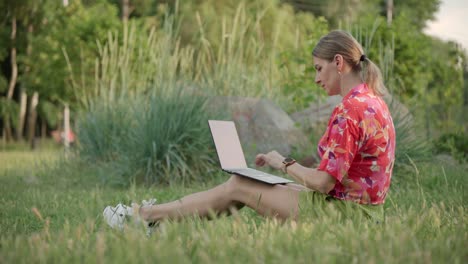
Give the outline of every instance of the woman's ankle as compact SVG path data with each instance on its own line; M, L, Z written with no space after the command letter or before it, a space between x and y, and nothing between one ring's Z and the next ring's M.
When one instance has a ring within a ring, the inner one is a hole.
M152 206L140 206L138 212L139 215L141 219L143 219L144 221L148 221L152 220L150 218L151 214L150 210Z

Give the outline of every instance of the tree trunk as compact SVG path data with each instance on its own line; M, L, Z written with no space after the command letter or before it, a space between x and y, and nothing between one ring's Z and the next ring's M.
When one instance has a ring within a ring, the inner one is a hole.
M7 100L12 100L13 95L16 84L18 71L16 57L16 47L15 43L16 39L16 32L17 28L16 21L16 17L13 15L11 22L12 22L11 35L11 70L12 68L11 76L8 88L7 96ZM6 141L10 141L12 137L12 131L11 127L10 118L8 115L5 119L4 128L4 134Z
M464 96L463 105L466 107L468 107L468 62L465 61L465 63L463 63L463 78L464 82L463 86L464 92ZM468 54L467 57L466 59L468 59Z
M27 103L27 96L24 90L22 88L21 91L20 106L19 123L18 121L17 137L18 141L23 139L23 135L26 117ZM33 25L29 23L28 28L28 40L27 44L26 53L27 57L30 58L32 51L31 39L33 31ZM28 63L25 68L25 69L24 75L27 76L29 74L30 70L30 66Z
M130 0L121 0L122 10L122 17L121 17L123 22L126 23L128 21L131 10L130 12Z
M465 61L465 63L463 65L463 76L464 82L463 86L464 90L464 95L463 106L461 110L462 113L466 113L468 110L468 66ZM462 114L460 119L464 125L464 132L467 133L468 133L468 122L466 122L466 117ZM465 122L462 121L465 120Z
M7 96L7 99L11 100L12 99L15 87L16 84L18 71L16 57L16 48L15 44L16 36L16 18L14 15L12 18L12 22L11 43L12 44L11 51L11 66L12 70L11 77L9 84Z
M39 98L38 92L34 92L33 96L30 103L29 115L28 126L28 139L30 143L31 148L34 149L35 147L35 132L37 115L36 108L38 104Z
M11 141L12 137L12 134L10 120L8 115L5 119L5 121L3 131L4 138L5 142L7 142Z
M17 140L21 140L23 139L23 135L25 120L26 116L27 104L27 96L26 92L22 89L21 89L20 108L20 112L19 116L18 127L16 131L16 136Z
M41 142L42 142L46 139L47 133L47 124L46 120L42 118L41 121Z

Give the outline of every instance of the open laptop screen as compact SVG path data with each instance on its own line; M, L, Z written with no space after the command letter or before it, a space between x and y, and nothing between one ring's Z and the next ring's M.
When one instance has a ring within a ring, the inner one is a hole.
M221 165L222 169L241 168L247 168L247 166L241 145L234 122L230 121L226 121L208 120L210 128L217 152Z

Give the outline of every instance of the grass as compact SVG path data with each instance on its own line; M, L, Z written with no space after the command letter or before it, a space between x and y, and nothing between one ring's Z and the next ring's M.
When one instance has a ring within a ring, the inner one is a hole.
M467 216L465 208L467 180L465 176L466 165L448 166L438 162L415 164L412 170L398 171L394 174L394 181L386 205L387 218L385 224L379 225L349 220L338 220L330 216L298 223L290 222L283 224L259 217L251 209L243 209L237 217L222 217L212 222L195 218L176 223L167 223L152 236L147 239L142 228L129 228L124 234L110 229L102 222L101 213L105 205L120 202L128 203L155 196L163 203L189 193L202 190L218 184L220 180L186 186L151 186L133 185L127 188L116 188L100 184L97 170L92 165L60 162L62 155L59 151L17 152L0 152L0 205L0 263L48 263L52 262L73 263L123 263L127 262L142 263L170 262L175 263L301 263L328 262L349 263L464 263L468 260L467 241Z
M128 185L133 181L150 183L182 183L194 180L200 181L200 174L206 179L206 171L214 171L215 157L214 147L207 123L208 119L218 119L223 114L216 114L208 108L206 98L183 92L181 87L168 83L163 89L167 91L165 95L140 95L135 98L127 98L108 106L97 104L92 106L89 111L80 117L77 126L79 145L78 155L83 160L89 160L98 161L99 167L106 168L109 177L102 177L115 184Z

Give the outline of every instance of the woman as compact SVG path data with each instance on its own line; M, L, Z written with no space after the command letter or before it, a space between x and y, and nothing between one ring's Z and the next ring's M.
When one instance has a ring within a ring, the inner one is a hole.
M122 227L126 216L137 212L143 220L154 223L164 219L181 219L188 216L208 217L213 214L229 213L246 205L264 216L273 217L283 220L288 219L298 219L309 211L313 213L327 211L327 204L333 204L344 214L359 214L380 222L383 218L383 204L390 185L394 160L395 142L395 132L390 112L381 97L385 90L381 77L380 71L374 63L364 55L361 45L349 34L343 31L333 31L320 39L313 51L313 59L316 72L315 82L322 87L330 96L339 95L343 96L342 102L335 107L325 132L318 145L318 151L322 161L317 168L309 168L302 166L290 158L286 158L275 151L257 155L255 161L257 166L269 166L292 176L298 184L270 185L233 174L228 181L210 190L189 195L172 202L155 205L145 203L140 207L134 204L132 209L120 204L116 207L107 207L103 214L110 226Z

